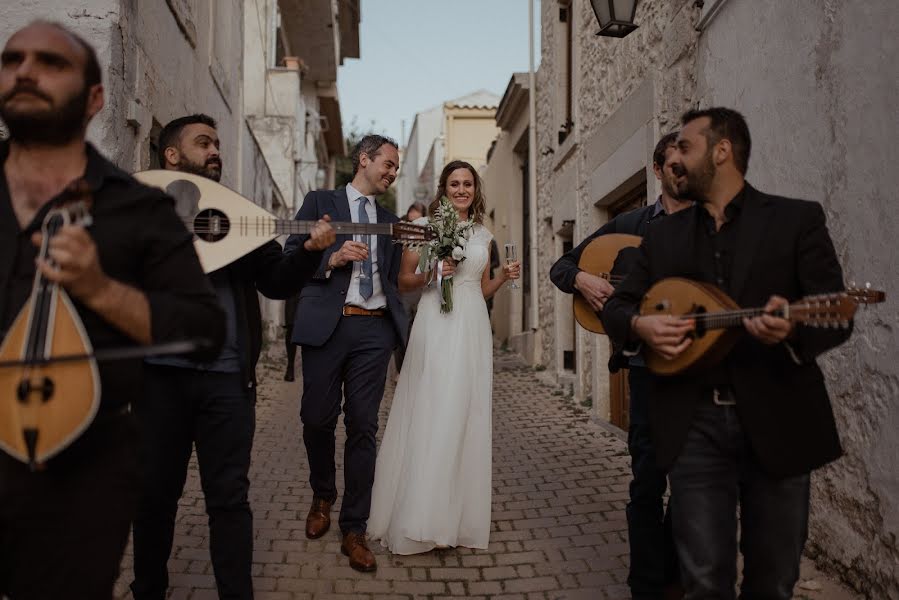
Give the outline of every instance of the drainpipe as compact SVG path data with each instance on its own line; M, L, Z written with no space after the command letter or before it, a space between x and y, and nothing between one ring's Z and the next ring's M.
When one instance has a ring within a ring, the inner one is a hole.
M529 0L529 70L528 74L529 92L529 138L528 142L529 180L529 203L530 221L527 225L530 229L530 242L529 255L531 286L531 313L530 322L532 331L536 332L539 325L539 288L538 249L537 174L536 95L535 72L534 0ZM539 356L540 352L536 345L537 340L535 338L535 355Z

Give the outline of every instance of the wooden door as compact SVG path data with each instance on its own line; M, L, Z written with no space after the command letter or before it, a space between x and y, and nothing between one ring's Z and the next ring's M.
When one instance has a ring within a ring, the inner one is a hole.
M611 423L626 431L629 427L629 400L628 369L622 369L615 373L611 373L609 377L610 393L610 419ZM641 185L608 207L609 219L623 213L646 205L647 197L647 190L645 180Z

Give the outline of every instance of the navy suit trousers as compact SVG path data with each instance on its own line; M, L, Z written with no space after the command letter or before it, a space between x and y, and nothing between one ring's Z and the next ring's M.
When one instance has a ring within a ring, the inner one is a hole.
M388 364L396 342L396 334L390 317L343 316L330 339L322 346L302 346L303 391L301 407L304 440L310 467L310 483L315 497L334 502L337 497L335 456L336 449L335 432L342 405L347 436L344 452L344 496L339 519L340 530L344 533L365 531L369 514L376 457L376 438L380 402L383 395Z

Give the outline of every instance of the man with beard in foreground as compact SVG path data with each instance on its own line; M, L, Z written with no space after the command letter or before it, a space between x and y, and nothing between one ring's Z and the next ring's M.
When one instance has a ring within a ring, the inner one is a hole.
M92 46L65 28L53 23L34 22L10 36L0 56L0 116L9 128L10 141L0 143L0 335L4 339L31 292L36 268L50 281L58 282L69 293L94 351L195 338L210 339L215 353L224 332L222 312L200 266L189 235L173 209L172 200L158 190L144 186L103 158L85 139L86 126L105 104L101 70ZM143 363L138 359L98 362L102 390L99 411L86 431L65 449L34 469L0 451L0 595L20 600L59 598L111 598L139 489L137 438L128 403L141 389ZM64 225L49 243L49 256L55 264L36 263L42 221L51 207L66 199L66 186L79 178L89 187L92 199L90 225Z
M310 236L291 255L283 255L281 246L274 240L239 260L208 275L226 315L226 337L221 353L212 361L202 363L179 357L148 359L146 386L135 412L143 438L147 477L134 526L134 581L130 587L136 600L164 600L168 586L167 564L172 546L179 498L183 492L189 460L195 444L210 531L210 554L220 599L248 599L253 597L252 574L253 529L248 477L255 426L256 379L255 368L262 347L262 322L257 290L270 298L286 298L297 292L319 265L322 250L332 244L337 236L325 220L320 220ZM223 171L215 120L205 114L196 114L171 121L160 133L159 160L165 169L186 172L218 181ZM169 185L182 219L195 216L200 189L185 179Z
M655 225L644 239L634 268L606 304L601 317L611 339L619 345L642 341L668 360L678 356L692 343L693 321L673 316L639 314L640 301L652 284L667 277L684 277L715 285L744 308L764 307L767 314L742 321L746 332L718 365L684 374L652 378L650 418L659 464L669 472L673 532L687 598L735 599L738 505L744 566L741 599L790 600L807 534L810 471L840 457L841 448L824 381L815 357L848 339L850 329L805 328L770 313L804 296L844 290L841 271L820 204L765 194L745 182L751 146L748 126L740 113L723 107L685 113L672 162L679 196L694 199L697 203Z

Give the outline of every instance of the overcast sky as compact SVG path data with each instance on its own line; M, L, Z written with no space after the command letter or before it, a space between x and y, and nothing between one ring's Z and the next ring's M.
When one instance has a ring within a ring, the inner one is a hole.
M350 132L354 118L360 130L386 134L405 144L401 137L402 123L405 119L405 135L408 136L415 114L451 99L484 89L501 96L514 72L528 70L528 0L361 0L360 59L347 59L337 73L344 132ZM539 32L540 1L535 2L535 32ZM535 34L535 62L539 66L539 34Z

